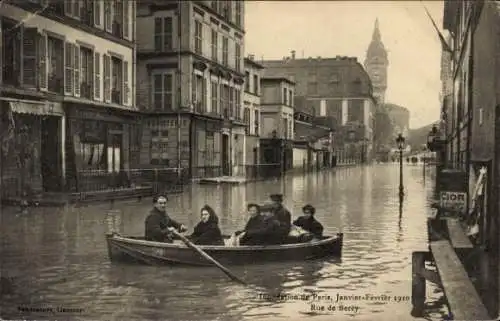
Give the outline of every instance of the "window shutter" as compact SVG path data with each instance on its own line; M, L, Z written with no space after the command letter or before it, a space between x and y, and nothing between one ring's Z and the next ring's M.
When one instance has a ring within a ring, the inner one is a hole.
M123 105L128 105L129 103L129 91L130 93L129 86L129 80L128 65L129 67L128 61L123 61L123 71L122 75L123 83Z
M81 61L80 46L75 44L73 45L74 51L74 66L73 64L74 72L74 93L75 97L80 97L81 84L80 69Z
M104 101L108 103L111 101L111 97L110 78L110 56L108 55L103 55L103 72L104 88L103 93L104 91Z
M64 14L68 16L71 16L72 6L72 1L70 0L63 0L64 2Z
M73 91L73 77L73 58L74 60L73 48L72 44L66 41L65 46L64 62L65 68L64 87L64 91L65 95L72 95Z
M101 89L100 72L100 55L97 51L94 54L94 98L95 100L99 100L101 95L100 94Z
M126 0L123 0L123 36L124 38L129 40L130 38L130 26L129 28L130 21L129 17L130 7L130 1Z
M93 1L94 17L94 25L97 27L102 28L101 17L102 8L101 6L102 2L99 0L95 0Z
M38 33L36 28L23 28L22 47L22 82L23 86L31 88L36 88L37 86L37 45Z
M47 52L47 34L38 34L38 57L39 61L38 65L39 69L38 74L38 86L41 91L48 91L48 75Z
M112 32L112 12L111 7L112 9L111 1L104 1L105 13L104 11L105 20L104 18L105 26L105 30L110 33Z

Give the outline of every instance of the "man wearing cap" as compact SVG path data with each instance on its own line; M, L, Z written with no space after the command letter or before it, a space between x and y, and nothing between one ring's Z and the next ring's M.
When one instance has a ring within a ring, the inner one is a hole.
M275 208L274 212L274 216L279 223L279 225L277 228L277 238L280 243L284 243L287 238L291 228L291 214L283 205L283 194L271 194L270 198Z
M166 212L166 206L167 200L165 196L153 197L153 202L154 206L150 213L145 221L145 240L151 241L173 243L173 237L171 232L174 228L180 232L183 232L187 230L185 226L177 222L168 216Z

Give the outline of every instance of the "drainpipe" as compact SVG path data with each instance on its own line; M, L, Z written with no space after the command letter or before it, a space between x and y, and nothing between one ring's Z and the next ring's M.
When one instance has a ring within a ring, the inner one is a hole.
M182 27L181 20L182 12L181 8L182 2L177 0L178 14L178 33L177 64L178 80L177 84L178 88L177 92L178 92L177 118L177 178L179 183L181 179L181 118L180 111L182 103L181 93L181 88L182 74L181 70L182 66L181 59L181 43L182 45L181 28Z

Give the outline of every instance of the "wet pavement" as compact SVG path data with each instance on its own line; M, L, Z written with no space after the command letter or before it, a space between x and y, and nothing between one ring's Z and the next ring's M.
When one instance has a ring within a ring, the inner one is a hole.
M246 288L232 282L216 268L159 267L111 264L108 259L104 235L106 229L105 214L111 205L105 204L77 207L32 209L26 214L15 213L15 209L4 209L1 225L2 245L0 249L2 280L1 317L5 319L128 320L303 320L416 320L411 315L411 251L426 250L426 217L429 213L428 205L432 197L432 173L429 168L424 178L422 166L405 166L404 179L406 196L401 211L397 194L399 181L398 164L391 163L360 167L348 167L312 174L289 176L281 181L259 182L236 186L193 185L182 194L169 196L168 210L171 216L191 228L197 223L199 210L206 202L218 212L222 231L228 234L245 225L245 207L248 202L266 202L270 193L284 193L286 205L297 218L304 203L313 203L317 209L317 218L325 227L325 235L341 231L345 233L342 260L336 260L230 267L232 271L253 286ZM151 199L115 203L114 208L122 211L122 234L142 235L144 218L151 206ZM426 320L442 320L447 313L441 292L428 282ZM273 296L278 293L284 295L280 300ZM337 303L337 294L344 299Z

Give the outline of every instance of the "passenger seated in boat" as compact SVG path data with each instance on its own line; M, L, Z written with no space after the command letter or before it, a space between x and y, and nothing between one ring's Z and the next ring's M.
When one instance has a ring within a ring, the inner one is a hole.
M258 205L252 203L247 205L247 208L249 219L244 229L240 231L235 232L235 235L239 237L239 245L265 245L276 244L275 237L275 231L279 223L274 218L272 214L268 215L262 212L262 209L266 210ZM271 208L267 208L270 213Z
M195 244L202 245L224 245L224 243L221 231L218 225L219 220L213 209L209 205L205 205L201 210L201 221L194 227L194 231L189 237Z
M154 197L153 200L154 207L150 212L145 221L145 239L149 241L163 242L172 243L173 239L172 230L175 229L179 231L179 232L183 232L187 230L185 226L179 223L168 216L166 212L166 207L167 199L163 195L158 197Z
M276 230L276 235L278 243L285 243L288 236L290 232L291 225L291 214L283 205L283 194L273 194L269 196L274 206L274 210L273 212L275 219L279 222L279 226Z
M323 227L321 223L317 221L314 217L315 209L312 205L308 204L302 208L304 215L296 219L293 223L294 225L298 226L311 233L317 238L321 238L323 233Z

